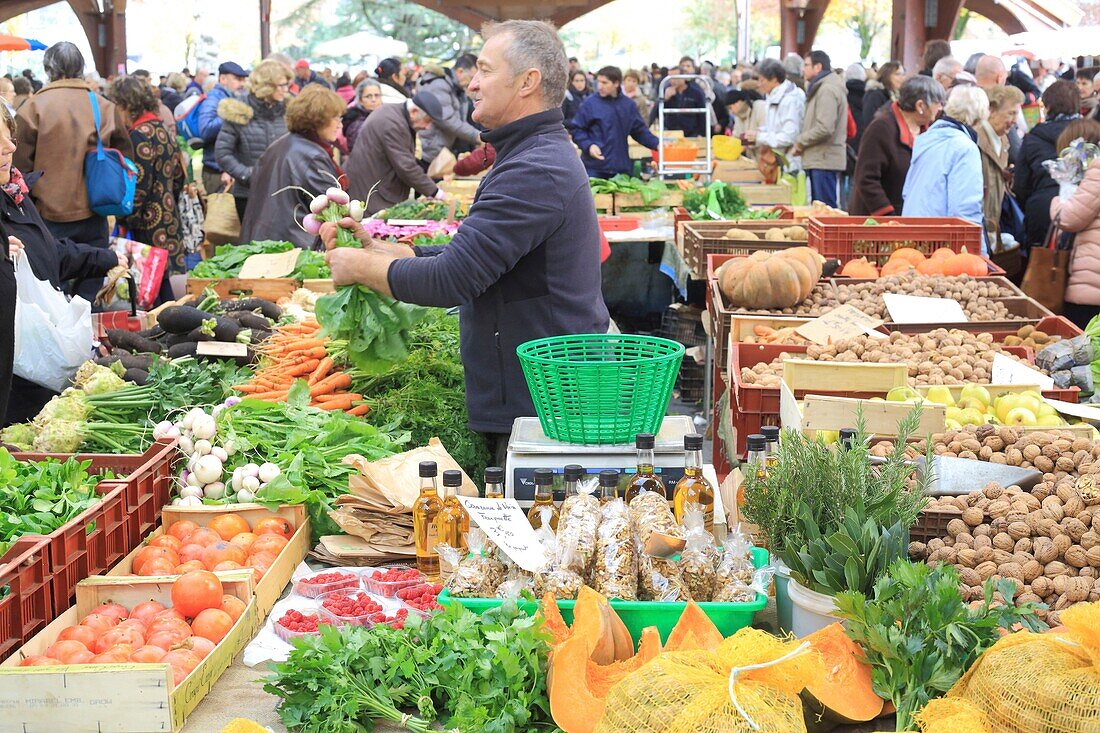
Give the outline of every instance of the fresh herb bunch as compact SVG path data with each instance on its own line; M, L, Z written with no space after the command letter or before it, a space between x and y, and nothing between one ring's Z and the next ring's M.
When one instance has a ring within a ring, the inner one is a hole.
M457 604L427 619L410 615L405 629L321 626L319 635L296 638L287 662L275 665L264 689L282 698L277 710L288 729L305 733L338 733L374 730L373 719L381 716L364 697L363 690L373 690L376 697L398 707L416 710L422 719L440 722L446 729L484 733L522 733L553 729L545 685L549 639L539 618L521 613L514 600L507 600L499 607L479 616Z
M621 194L640 193L644 204L649 205L657 201L668 192L668 186L658 178L647 181L625 174L618 174L609 179L593 178L589 179L591 191L595 194Z
M94 490L102 477L87 473L92 461L47 459L39 461L17 461L5 448L0 448L0 541L7 542L26 534L49 534L87 510L101 499Z
M380 213L377 218L388 221L392 219L403 220L422 220L443 221L448 219L451 203L434 200L410 200L395 205ZM466 213L466 207L458 202L455 206L454 219L462 219Z
M382 372L395 362L403 361L408 355L407 331L426 314L427 309L386 297L364 286L355 285L339 287L336 292L323 296L316 301L315 314L323 329L322 333L334 340L346 341L347 359L363 372Z
M786 547L803 548L810 540L798 523L798 504L805 504L815 525L822 534L832 534L843 522L846 508L859 505L865 513L860 520L869 518L887 528L899 522L906 531L915 521L927 500L924 493L932 478L931 471L914 471L901 450L895 451L879 465L872 465L864 419L859 412L856 422L856 434L850 450L830 445L792 430L784 430L779 448L778 465L769 469L764 479L750 472L745 479L743 514L761 529L773 554L782 555ZM915 433L920 421L919 408L915 408L899 424L896 445L903 445ZM926 465L932 465L929 452Z
M796 523L799 533L808 539L803 548L788 544L781 557L791 570L791 577L803 586L820 593L831 595L845 591L870 592L876 581L896 559L905 558L908 542L908 530L899 522L889 527L878 524L873 518L866 518L866 512L861 500L857 500L857 505L845 508L843 519L835 531L827 535L820 530L807 505L800 503Z
M836 595L837 614L847 620L846 633L865 650L867 661L872 667L872 682L876 694L892 701L897 710L896 731L913 729L912 716L932 699L946 693L979 656L1017 623L1031 631L1042 631L1046 626L1035 613L1046 605L1032 603L1012 604L1016 582L1005 578L995 584L990 579L984 583L984 600L972 608L963 601L960 589L961 580L954 566L941 564L933 567L898 559L875 584L871 600L856 590ZM1010 602L994 604L994 591Z
M683 205L693 220L725 220L742 218L750 209L736 187L722 182L715 182L704 188L685 192Z

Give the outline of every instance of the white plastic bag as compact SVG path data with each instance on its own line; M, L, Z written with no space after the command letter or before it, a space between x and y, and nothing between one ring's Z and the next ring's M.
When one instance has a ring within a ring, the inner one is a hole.
M80 296L69 300L49 283L38 279L34 274L25 256L21 253L14 262L17 287L14 374L59 393L69 386L79 366L91 356L92 340L91 304Z

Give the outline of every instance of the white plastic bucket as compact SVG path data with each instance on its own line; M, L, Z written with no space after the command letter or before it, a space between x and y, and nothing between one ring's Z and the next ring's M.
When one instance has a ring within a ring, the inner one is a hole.
M825 595L808 589L802 586L792 578L788 585L788 592L792 606L792 616L791 631L797 638L801 638L840 620L834 613L836 608L833 596Z

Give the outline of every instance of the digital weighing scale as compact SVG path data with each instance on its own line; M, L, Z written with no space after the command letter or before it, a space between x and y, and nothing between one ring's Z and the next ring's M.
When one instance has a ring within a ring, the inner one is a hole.
M505 470L505 496L516 499L523 508L533 504L534 488L533 478L535 469L546 468L555 471L555 500L560 501L564 498L563 469L566 464L577 464L582 466L593 476L603 470L612 469L621 472L620 487L634 474L637 464L637 451L633 441L628 444L589 445L565 443L546 437L537 417L520 417L515 420L509 442ZM698 432L691 416L665 416L660 430L655 439L655 470L664 481L670 493L684 473L684 436ZM705 464L704 473L718 492L717 478L711 466ZM716 496L716 519L720 512L720 497Z

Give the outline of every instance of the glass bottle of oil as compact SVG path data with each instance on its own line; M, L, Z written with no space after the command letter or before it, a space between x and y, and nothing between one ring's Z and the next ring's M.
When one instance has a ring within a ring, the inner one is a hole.
M420 494L413 507L413 513L417 568L426 576L437 578L440 572L439 557L434 549L440 540L437 517L444 506L437 492L436 478L439 472L435 461L424 461L419 464Z
M667 489L663 481L655 472L654 466L655 460L654 454L655 438L654 434L640 434L636 435L637 465L636 473L629 479L625 487L624 498L628 505L641 491L653 491L658 492L667 499L668 495Z
M469 515L458 499L458 489L462 484L463 476L461 471L455 470L445 470L442 475L443 493L444 493L443 506L437 517L439 528L439 540L461 550L464 557L466 548L466 535L469 531L470 523Z
M504 488L504 470L500 467L488 467L485 471L485 498L492 498L497 499L505 497Z
M769 471L773 469L778 465L779 459L779 452L780 430L779 426L765 426L761 428L761 434L766 438L766 443L765 464Z
M755 474L756 478L762 480L768 477L768 468L766 460L767 448L767 439L761 434L748 435L747 445L746 472L751 472ZM738 491L737 500L738 505L742 505L744 498L744 481Z
M685 462L684 475L676 485L674 492L674 512L677 522L682 522L687 506L697 505L703 512L706 530L710 533L713 529L714 511L714 488L703 475L703 460L702 455L703 437L697 433L684 436Z
M534 529L539 529L543 524L544 516L549 516L548 522L552 530L557 531L559 516L559 510L553 499L553 490L554 472L549 469L534 469L534 502L528 513L528 519Z
M564 479L565 499L578 494L579 488L579 483L586 475L586 471L583 466L576 464L569 464L564 467Z
M851 428L844 428L839 431L839 436L841 447L845 450L851 450L856 434L856 430Z
M602 470L599 475L600 499L601 503L609 502L617 497L620 477L620 473L616 470Z

